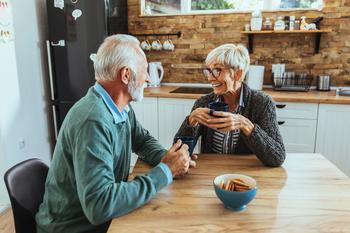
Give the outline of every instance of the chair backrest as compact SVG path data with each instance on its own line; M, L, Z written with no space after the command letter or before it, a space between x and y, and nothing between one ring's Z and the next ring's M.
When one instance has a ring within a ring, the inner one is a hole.
M49 167L38 159L29 159L18 164L8 170L5 174L4 178L10 199L14 218L16 233L36 233L36 228L35 215L38 210L40 203L42 202L45 189L45 183Z

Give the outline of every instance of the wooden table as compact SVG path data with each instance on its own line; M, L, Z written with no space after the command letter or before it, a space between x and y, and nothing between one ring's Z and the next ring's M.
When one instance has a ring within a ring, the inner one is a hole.
M264 168L255 156L199 155L196 169L191 169L190 174L180 180L176 180L169 186L157 194L155 198L144 206L127 215L114 219L111 224L108 233L117 232L232 232L275 232L282 233L295 232L299 233L310 232L350 232L350 179L320 154L301 154L288 154L285 162L281 168ZM254 200L249 204L247 209L241 212L233 212L224 208L214 191L212 182L215 176L227 173L241 173L251 176L258 181L258 191ZM141 162L137 162L134 173L142 173L147 171L150 167Z

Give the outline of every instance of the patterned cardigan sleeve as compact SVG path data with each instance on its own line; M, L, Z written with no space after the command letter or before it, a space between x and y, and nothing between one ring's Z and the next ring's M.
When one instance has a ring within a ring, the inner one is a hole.
M274 103L269 96L268 100L263 111L259 114L258 121L254 124L255 126L252 133L249 137L243 137L246 144L249 148L259 159L265 166L269 166L276 167L281 165L284 161L286 157L286 153L281 134L280 134L277 121L275 107Z

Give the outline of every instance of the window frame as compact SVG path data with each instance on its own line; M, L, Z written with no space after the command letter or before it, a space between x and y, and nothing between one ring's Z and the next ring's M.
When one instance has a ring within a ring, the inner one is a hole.
M143 14L145 6L145 1L147 0L140 0L140 17L151 17L166 16L197 15L205 15L218 14L247 13L251 13L255 10L236 10L232 9L218 10L191 10L191 4L190 4L192 0L180 0L181 2L181 13L175 14L159 14L147 15ZM267 13L271 12L271 13L275 12L306 11L316 11L320 12L324 9L325 5L325 0L321 0L323 1L322 8L292 8L270 9L265 9L261 10L262 13L266 12Z

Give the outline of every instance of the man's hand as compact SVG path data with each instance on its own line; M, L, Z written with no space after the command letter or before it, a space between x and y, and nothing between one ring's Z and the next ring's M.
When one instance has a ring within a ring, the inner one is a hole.
M186 144L182 144L181 140L178 140L168 151L164 157L162 158L161 162L165 163L170 169L172 173L174 178L181 177L185 175L187 173L190 166L194 166L196 165L194 161L191 162L191 160L189 154L188 147Z

